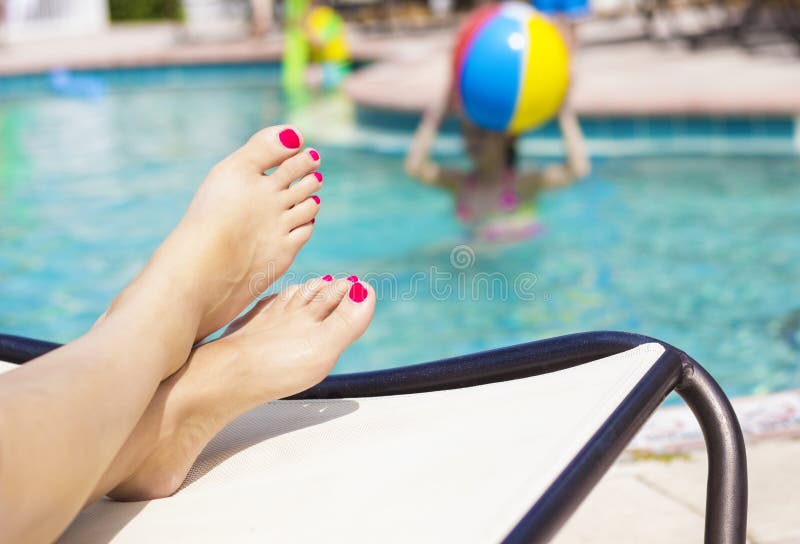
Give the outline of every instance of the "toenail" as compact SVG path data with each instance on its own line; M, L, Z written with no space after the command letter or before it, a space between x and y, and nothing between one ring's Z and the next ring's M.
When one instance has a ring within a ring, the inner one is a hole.
M315 202L315 203L319 205L321 200L320 199L317 195L312 195L312 197L311 197Z
M349 293L349 298L355 302L360 303L364 301L368 297L368 292L364 285L360 283L356 282L351 287Z
M317 181L321 183L323 180L323 175L319 172L313 172L313 175L316 177Z
M314 224L316 220L315 218L312 218L310 222L312 224Z
M310 151L309 149L309 154L314 161L315 161L319 160L320 156L318 152L316 150L312 149Z
M321 279L325 281L329 282L333 281L333 277L329 274L326 275L321 278Z
M346 278L346 279L351 282L355 283L359 281L359 279L357 275L352 275Z
M298 134L292 129L287 128L279 133L279 138L282 144L286 147L292 149L297 149L300 145L300 139Z

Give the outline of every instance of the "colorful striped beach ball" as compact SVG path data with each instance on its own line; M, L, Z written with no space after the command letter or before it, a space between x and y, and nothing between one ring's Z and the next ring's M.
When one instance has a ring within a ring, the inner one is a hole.
M455 54L455 83L461 105L468 118L478 126L488 130L516 134L535 128L551 119L557 114L567 91L569 80L569 62L568 51L559 31L548 19L529 5L517 1L482 7L469 16L457 39Z

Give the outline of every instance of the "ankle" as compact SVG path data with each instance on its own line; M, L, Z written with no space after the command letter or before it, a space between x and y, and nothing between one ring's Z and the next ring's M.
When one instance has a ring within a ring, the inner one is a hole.
M154 253L149 261L132 282L115 297L102 317L98 320L98 324L114 316L124 315L139 319L157 327L163 334L179 337L185 337L190 347L197 338L201 319L211 304L209 290L201 282L203 275L197 273L198 266L202 266L203 257L206 253L197 241L193 241L187 236L181 236L177 229ZM193 260L202 261L189 264Z

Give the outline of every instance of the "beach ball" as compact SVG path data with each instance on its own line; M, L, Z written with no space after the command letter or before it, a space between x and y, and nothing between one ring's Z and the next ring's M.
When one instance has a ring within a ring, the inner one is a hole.
M335 10L328 6L320 6L312 9L309 13L307 20L307 26L312 39L322 45L326 45L340 35L343 31L343 23L341 18Z
M312 60L322 62L342 62L349 59L349 50L346 39L344 23L340 15L329 6L320 6L310 10L306 24L308 33L311 40Z
M487 130L516 134L535 128L553 118L560 108L567 91L569 80L569 59L567 47L558 29L543 15L528 4L507 2L478 9L468 17L457 38L454 61L454 78L457 97L466 116L476 125Z

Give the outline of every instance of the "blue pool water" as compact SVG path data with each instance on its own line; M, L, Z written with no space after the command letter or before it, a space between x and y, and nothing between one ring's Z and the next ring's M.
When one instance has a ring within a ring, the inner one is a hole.
M595 161L593 174L582 183L543 195L539 208L546 232L536 240L512 247L492 247L468 241L455 221L448 196L405 177L400 153L313 141L324 157L322 207L315 234L292 268L292 275L367 273L381 296L373 326L336 366L339 372L396 366L584 330L619 329L651 334L685 349L710 369L731 395L800 387L800 160L795 156L717 156L614 158ZM208 168L258 128L287 118L274 67L241 67L156 69L89 74L101 82L105 96L85 99L51 93L43 76L0 81L0 331L67 342L85 331L173 226ZM461 162L457 154L444 160Z

